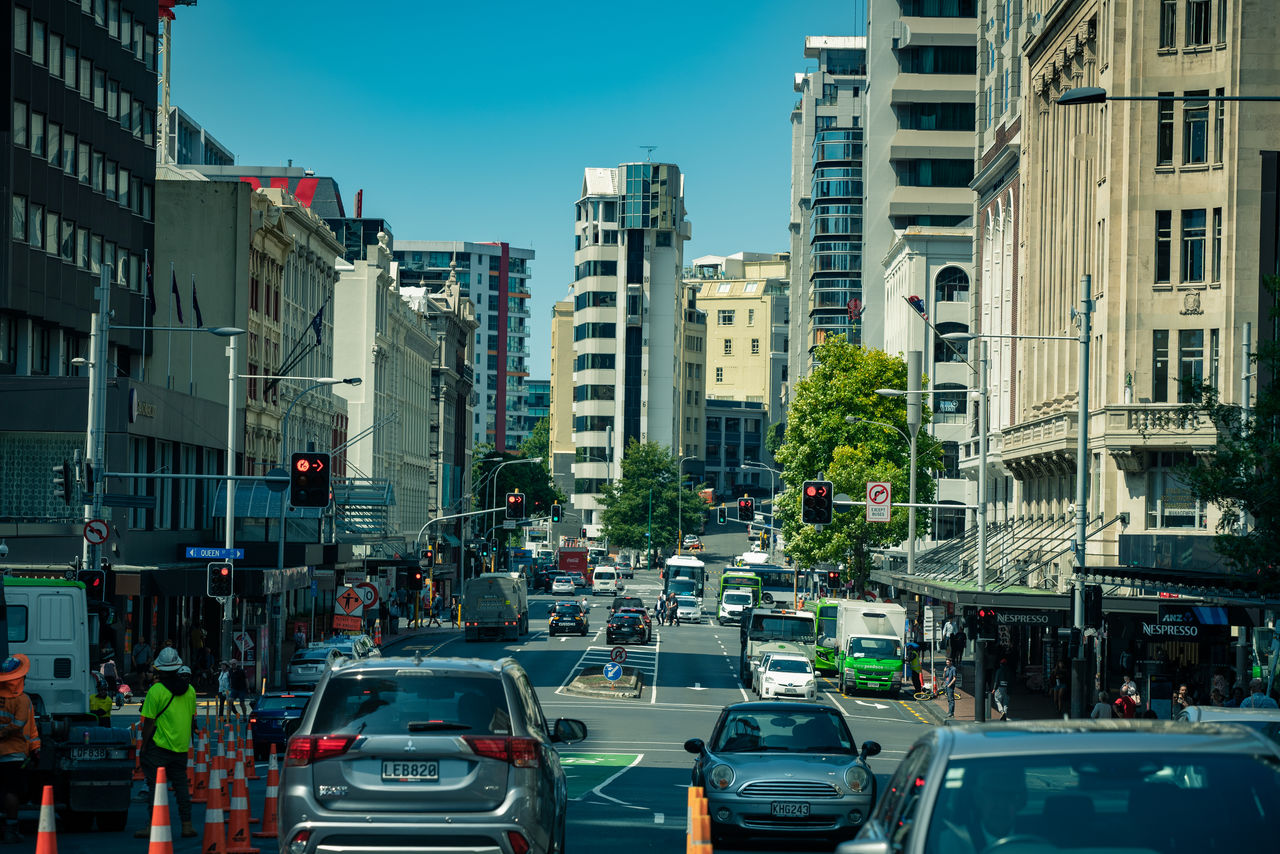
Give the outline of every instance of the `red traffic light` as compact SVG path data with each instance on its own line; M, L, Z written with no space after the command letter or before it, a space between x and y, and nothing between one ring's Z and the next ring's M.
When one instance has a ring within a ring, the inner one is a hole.
M811 497L816 496L818 491L816 487L810 484L806 489L806 495Z

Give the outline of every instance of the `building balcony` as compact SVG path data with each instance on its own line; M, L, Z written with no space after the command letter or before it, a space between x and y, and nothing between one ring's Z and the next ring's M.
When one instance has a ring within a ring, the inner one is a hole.
M893 104L914 103L973 103L975 95L975 75L925 74L902 73L898 75L893 84L891 99ZM969 20L968 24L971 29L973 25ZM969 44L973 44L971 35ZM966 19L955 19L962 22Z
M1091 436L1095 437L1101 432L1104 447L1122 471L1137 472L1146 470L1146 449L1175 449L1193 451L1207 451L1217 445L1219 437L1216 425L1202 413L1185 411L1182 404L1132 404L1105 407L1100 414L1095 412L1091 420Z
M936 46L953 46L976 47L977 32L973 18L955 17L927 17L903 16L894 25L894 47L899 50L907 47ZM972 87L972 76L969 83Z
M927 215L939 216L944 215L972 215L974 199L974 193L969 187L952 187L898 186L893 189L890 201L889 216Z
M889 157L893 160L946 158L959 157L972 154L974 146L974 132L927 130L898 130L892 138Z

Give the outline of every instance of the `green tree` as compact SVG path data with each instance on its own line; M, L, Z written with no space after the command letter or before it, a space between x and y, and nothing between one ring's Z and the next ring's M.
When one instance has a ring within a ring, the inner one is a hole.
M601 502L604 508L602 526L611 547L645 550L649 542L650 522L652 517L652 542L656 551L675 550L678 536L677 513L683 518L683 531L699 531L707 505L698 492L701 484L689 485L689 478L686 473L684 489L678 493L678 460L668 447L652 442L641 444L633 440L627 448L621 464L621 478L602 487Z
M530 434L519 447L519 455L528 458L541 458L544 469L550 470L550 440L549 417L543 417L534 425Z
M803 568L822 562L852 562L855 585L866 581L868 549L901 544L908 535L908 509L893 508L890 523L866 523L864 509L856 504L847 512L837 511L832 522L820 531L800 521L800 484L823 473L836 491L861 501L868 481L890 481L896 501L905 502L909 493L909 445L897 431L874 423L847 424L846 415L893 425L906 432L906 398L877 395L876 388L906 389L907 375L905 360L849 344L842 335L829 338L815 351L816 368L797 384L787 418L785 438L775 457L783 469L786 488L778 498L777 515L787 542L787 553ZM917 440L917 502L931 502L935 493L935 481L931 474L941 463L941 448L922 429ZM917 537L928 532L930 513L917 512ZM924 424L929 422L931 414L924 406Z
M1217 429L1217 441L1206 457L1180 467L1179 475L1195 499L1214 504L1221 510L1214 545L1233 572L1256 582L1264 593L1280 593L1280 568L1276 556L1276 543L1280 541L1280 398L1274 382L1280 375L1280 342L1263 340L1251 358L1257 369L1258 385L1253 408L1246 412L1240 405L1223 403L1220 391L1208 383L1199 386L1199 400L1182 407L1180 414L1187 422L1206 417ZM1269 278L1266 285L1275 300L1280 278ZM1273 307L1271 316L1275 319L1280 312Z
M503 466L491 480L490 476L501 463L528 458L521 453L497 452L489 444L475 448L472 474L474 510L505 507L506 493L518 491L525 494L526 515L530 518L548 515L552 503L564 501L564 496L555 486L548 469L541 465L529 463ZM501 526L505 516L501 511L480 518L482 522L479 528L482 533L493 527L496 540L502 544L519 531L506 530Z

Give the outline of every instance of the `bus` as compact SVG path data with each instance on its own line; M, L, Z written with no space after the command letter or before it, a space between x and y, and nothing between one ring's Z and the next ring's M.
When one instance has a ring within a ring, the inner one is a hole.
M837 616L841 600L833 598L823 598L805 602L804 609L815 614L816 618L817 641L815 659L815 670L834 673L838 671L838 643L833 647L824 647L823 640L827 638L837 639Z
M762 563L750 565L750 571L761 579L761 599L764 604L778 608L794 608L797 596L797 572L794 568Z
M705 593L706 571L704 562L690 555L674 555L666 559L664 578L664 591L670 593L673 589L678 593L688 593L701 599Z
M718 600L722 600L725 592L730 589L747 589L751 591L753 596L753 605L760 603L762 592L762 584L759 576L752 572L731 569L727 569L721 574Z

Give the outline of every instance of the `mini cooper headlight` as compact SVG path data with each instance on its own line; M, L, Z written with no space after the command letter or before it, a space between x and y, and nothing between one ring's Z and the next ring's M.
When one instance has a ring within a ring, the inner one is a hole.
M724 764L719 764L712 767L706 778L710 786L721 791L725 790L733 783L735 776L733 769L729 766Z
M869 790L870 779L870 775L866 769L860 765L854 765L846 770L845 775L845 780L850 789L854 793L862 793Z

